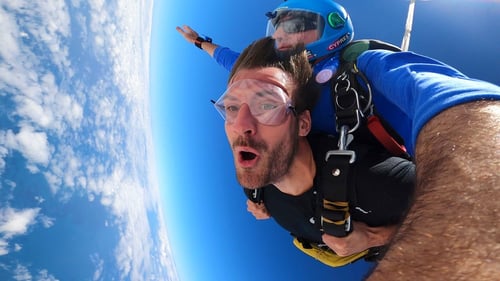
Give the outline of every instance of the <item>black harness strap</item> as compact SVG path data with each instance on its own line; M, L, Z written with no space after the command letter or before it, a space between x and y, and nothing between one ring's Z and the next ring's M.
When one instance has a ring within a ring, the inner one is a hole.
M254 189L243 188L243 190L248 199L255 203L259 203L263 202L263 191L262 193L263 188L262 186L262 188Z
M321 219L322 226L325 233L338 237L345 237L352 231L347 189L342 187L347 185L350 164L354 162L355 156L354 151L331 150L327 154L325 159L327 163L323 167L321 171L321 187L323 191L323 207Z
M346 124L340 128L339 143L339 150L329 150L325 156L326 165L322 166L321 175L320 187L323 193L323 206L321 216L321 222L324 233L338 237L346 237L352 230L351 219L350 217L348 195L348 178L350 165L355 162L356 157L355 152L351 150L347 150L348 145L352 139L352 135L348 134L349 128Z
M349 144L353 137L352 133L358 129L361 124L366 124L368 116L374 116L373 111L372 94L370 85L366 78L357 68L355 63L358 56L363 52L370 49L386 49L394 51L400 51L397 47L380 41L372 40L361 40L350 43L343 51L341 55L341 66L331 91L333 103L336 111L336 127L339 134L339 141L338 150L332 150L327 152L325 159L327 163L322 170L320 186L324 194L322 208L321 220L323 231L328 234L338 237L347 236L352 230L349 207L349 202L347 196L348 184L347 180L350 166L355 160L355 152L347 149ZM401 155L406 153L404 146L396 146L394 140L383 128L377 118L373 119L370 130L386 149L396 155ZM358 79L364 82L366 90L359 84ZM394 146L389 148L388 144Z
M349 68L346 69L337 77L332 90L332 98L336 113L336 128L339 135L338 149L328 151L325 156L326 165L322 169L321 187L323 191L323 206L321 220L323 231L328 234L338 237L345 237L352 231L352 227L347 194L348 188L348 178L350 165L356 160L355 152L347 149L349 144L353 137L351 133L355 131L359 127L364 116L364 111L368 110L371 105L371 96L365 106L361 106L361 98L356 89L354 88L348 72Z

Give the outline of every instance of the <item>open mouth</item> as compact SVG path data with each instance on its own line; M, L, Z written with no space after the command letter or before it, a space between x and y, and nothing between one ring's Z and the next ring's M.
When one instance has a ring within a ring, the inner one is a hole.
M257 155L254 153L246 151L241 151L240 154L240 158L244 161L250 161L256 158Z
M245 150L241 149L242 150L239 150L237 155L238 159L238 163L240 167L245 168L252 168L257 162L259 158L259 156L257 152L246 149Z
M291 46L281 46L283 47L279 47L278 50L281 51L287 51L291 49L293 47Z

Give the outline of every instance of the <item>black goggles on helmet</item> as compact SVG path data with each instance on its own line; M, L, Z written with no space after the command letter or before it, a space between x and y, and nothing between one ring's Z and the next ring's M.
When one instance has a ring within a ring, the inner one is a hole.
M313 12L296 10L285 10L280 12L268 13L270 24L274 27L274 31L281 27L285 33L296 33L303 32L311 30L315 30L322 31L324 25L324 21L321 15Z

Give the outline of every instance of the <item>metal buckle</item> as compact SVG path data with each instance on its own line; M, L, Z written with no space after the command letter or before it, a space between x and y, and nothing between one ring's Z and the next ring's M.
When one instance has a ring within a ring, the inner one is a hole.
M329 157L333 155L346 156L350 156L349 163L351 164L355 162L356 158L355 152L352 150L331 150L326 153L325 161L328 161Z
M331 150L326 153L325 160L327 162L330 156L335 155L346 156L350 156L349 164L350 162L350 164L354 163L356 158L355 151L346 149L350 143L353 139L353 135L349 133L349 129L347 125L345 125L340 128L339 133L338 150Z

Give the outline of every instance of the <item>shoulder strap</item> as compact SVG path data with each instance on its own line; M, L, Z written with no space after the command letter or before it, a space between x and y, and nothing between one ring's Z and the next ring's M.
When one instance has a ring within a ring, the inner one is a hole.
M345 47L340 56L340 67L335 80L332 84L332 98L336 114L336 128L339 135L338 149L329 150L326 154L324 159L326 163L321 169L320 187L323 193L323 199L321 221L324 232L337 237L347 236L352 230L348 198L347 199L349 169L356 159L356 152L347 148L354 137L353 133L362 125L367 124L368 128L378 141L390 152L398 156L407 155L404 145L398 143L384 128L379 118L374 115L371 88L368 79L356 68L356 60L362 52L372 49L386 49L394 51L401 51L398 47L381 41L373 40L356 40ZM360 79L364 85L359 84Z
M339 145L338 149L330 150L326 152L324 160L324 165L318 165L320 175L319 184L323 195L321 221L322 228L325 233L338 237L346 237L352 230L351 219L349 210L348 191L348 178L350 166L354 163L356 156L355 151L347 149L347 126L342 126L339 138Z
M355 63L360 54L368 50L382 49L396 52L400 52L401 50L399 47L383 41L371 39L365 39L363 40L355 40L348 44L341 52L341 62Z
M400 137L392 130L387 130L387 124L381 121L373 109L371 87L367 78L356 68L356 61L360 54L368 50L381 49L397 52L401 51L400 47L378 40L356 40L347 45L342 51L340 57L340 65L337 77L333 84L332 94L337 116L337 124L348 123L355 131L362 121L366 122L368 129L379 142L393 155L402 157L407 159L411 159ZM364 85L359 82L362 81Z

